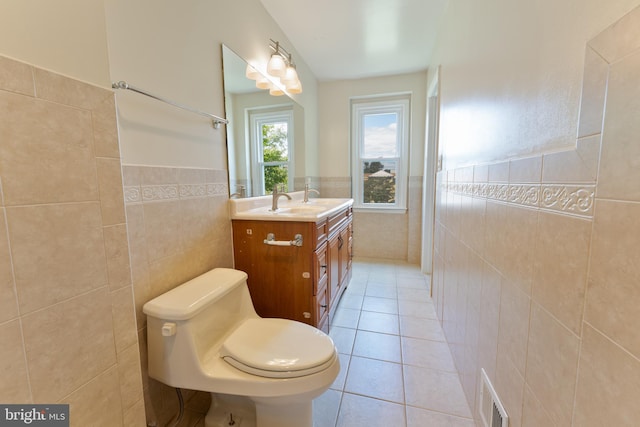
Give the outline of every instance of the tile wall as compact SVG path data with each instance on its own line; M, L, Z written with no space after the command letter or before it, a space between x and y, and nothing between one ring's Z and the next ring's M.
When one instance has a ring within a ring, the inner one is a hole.
M354 213L354 256L380 258L406 261L413 264L420 264L421 257L422 189L422 176L410 176L409 180L408 193L408 209L406 213L402 214L376 213L359 211ZM320 185L321 197L351 197L351 180L348 176L344 178L335 177L331 178L320 178Z
M439 172L437 180L435 255L432 295L471 408L477 408L480 368L484 368L499 393L510 416L510 426L571 426L636 425L640 417L640 331L636 326L640 320L640 249L638 245L640 231L640 18L640 7L588 43L576 149L487 165L480 165Z
M0 403L69 403L71 425L116 426L142 426L145 421L144 405L124 205L114 97L112 92L0 56L0 373Z
M129 236L129 243L139 342L142 365L142 380L146 402L147 420L165 426L178 412L178 399L173 389L147 377L146 318L142 311L143 303L215 267L233 267L231 240L231 223L229 219L227 202L228 198L227 171L221 170L131 165L123 165L124 196ZM208 409L210 401L208 393L185 390L185 425L191 425L202 418Z

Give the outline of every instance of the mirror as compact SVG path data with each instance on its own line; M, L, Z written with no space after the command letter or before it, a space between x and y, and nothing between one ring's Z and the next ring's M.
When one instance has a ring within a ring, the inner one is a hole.
M305 177L305 165L304 108L286 96L271 96L268 90L257 89L254 82L245 76L247 62L226 46L222 44L223 72L226 117L231 121L226 127L229 177L229 190L231 195L240 195L244 189L244 196L249 197L269 194L273 183L286 182L287 191L294 191L294 177ZM274 137L278 146L276 159L289 161L274 162L274 158L267 156L268 149L265 142L261 147L255 141L259 139L264 140L268 130L275 128L280 136ZM287 136L282 136L283 128Z

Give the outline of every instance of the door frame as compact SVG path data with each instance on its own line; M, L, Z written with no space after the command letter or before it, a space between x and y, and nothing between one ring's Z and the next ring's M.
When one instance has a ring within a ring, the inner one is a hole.
M439 152L438 148L440 96L440 65L435 70L435 75L427 91L427 113L426 122L427 127L425 151L423 181L422 208L422 237L421 260L421 269L423 273L431 275L433 271L433 255L434 247L436 180L436 174L442 166L438 160Z

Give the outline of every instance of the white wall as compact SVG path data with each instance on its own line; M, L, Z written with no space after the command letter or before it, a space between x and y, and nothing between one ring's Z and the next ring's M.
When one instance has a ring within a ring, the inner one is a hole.
M442 25L442 29L432 62L433 66L441 65L441 109L440 140L445 146L445 168L530 155L575 145L585 47L586 42L640 2L636 0L580 0L521 2L506 0L489 0L481 2L470 0L462 0L449 3Z
M323 179L321 194L325 197L351 197L350 146L350 98L354 97L406 92L412 92L410 126L410 157L408 191L408 208L405 213L395 214L364 212L357 212L354 217L354 255L364 257L381 257L419 263L420 256L421 216L421 178L424 167L425 126L426 116L427 71L414 73L365 79L324 82L318 84L318 122L322 124L318 132L318 152L320 175ZM380 240L385 242L385 252L378 250Z
M637 249L624 238L638 231L636 168L621 157L638 159L637 146L622 135L632 135L637 122L637 102L625 99L636 96L638 84L638 61L619 61L610 66L602 52L623 45L638 45L638 24L617 29L618 40L607 34L607 49L590 49L588 67L584 67L587 43L639 4L639 0L543 0L532 2L455 0L449 3L433 63L439 66L441 114L440 145L444 147L444 170L438 174L433 282L433 300L468 400L477 418L479 369L487 372L505 406L511 426L591 426L632 424L638 417L638 390L640 365L630 343L639 343L634 327L637 310L625 310L626 301L638 301L631 258L638 260ZM566 194L590 193L587 203L591 210L581 217ZM589 133L583 133L575 151L579 116ZM629 266L601 272L614 258L616 264ZM518 187L532 190L525 198L517 194ZM585 74L585 100L581 105L580 98ZM609 99L603 99L609 73ZM564 200L558 202L548 194L554 193ZM611 369L624 366L624 374ZM602 112L606 104L604 131Z
M318 146L322 148L318 152L320 173L321 177L350 177L350 97L377 95L402 92L412 92L410 176L421 176L423 168L425 132L427 71L415 73L383 77L352 80L333 81L319 83L318 98L318 121L323 126L318 130L319 139Z
M23 0L17 1L7 0L0 3L0 54L83 81L104 87L110 87L105 21L104 0L59 0L55 1L41 0Z
M171 1L142 0L134 2L123 0L105 0L108 33L110 68L113 80L125 80L150 92L202 111L224 116L221 52L221 44L225 44L246 60L264 69L270 56L269 39L279 40L289 50L292 46L258 0L239 0L231 2L195 0L177 2ZM124 164L137 164L200 167L226 169L226 154L223 129L214 130L206 120L192 114L179 112L133 93L118 93L120 136ZM313 132L316 120L315 96L316 88L315 79L299 56L293 51L305 91L297 99L305 108L305 124ZM310 132L307 143L315 146L314 133Z
M124 80L150 92L203 111L224 117L221 59L221 44L225 43L244 58L264 68L270 55L269 38L279 40L294 55L304 91L295 98L305 109L306 142L310 155L306 157L306 170L313 175L317 174L316 153L317 138L316 79L258 0L236 0L232 2L196 0L181 1L71 0L22 0L0 2L0 54L96 85L109 88L112 81ZM203 167L226 169L226 153L224 145L224 129L213 130L206 119L165 106L136 94L118 91L118 99L121 155L124 164L136 164Z

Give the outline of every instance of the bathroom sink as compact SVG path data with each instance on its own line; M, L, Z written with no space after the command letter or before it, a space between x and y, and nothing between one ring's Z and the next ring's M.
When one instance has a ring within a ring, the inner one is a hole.
M277 216L281 215L296 216L315 216L327 210L326 206L292 206L281 202L281 206L275 211L271 210L271 206L264 206L244 211L243 213L247 215L258 215Z
M274 211L268 210L273 214L279 214L300 215L315 214L320 213L326 210L326 206L302 205L304 206L286 207L281 207Z
M277 210L271 210L272 196L264 196L241 199L229 199L231 219L261 220L276 221L292 221L315 222L332 214L353 204L353 199L343 198L313 198L306 202L303 201L303 192L290 192L291 200L280 198Z
M351 199L337 198L311 198L306 202L299 202L306 206L327 206L339 204L343 203L345 200L349 200Z

